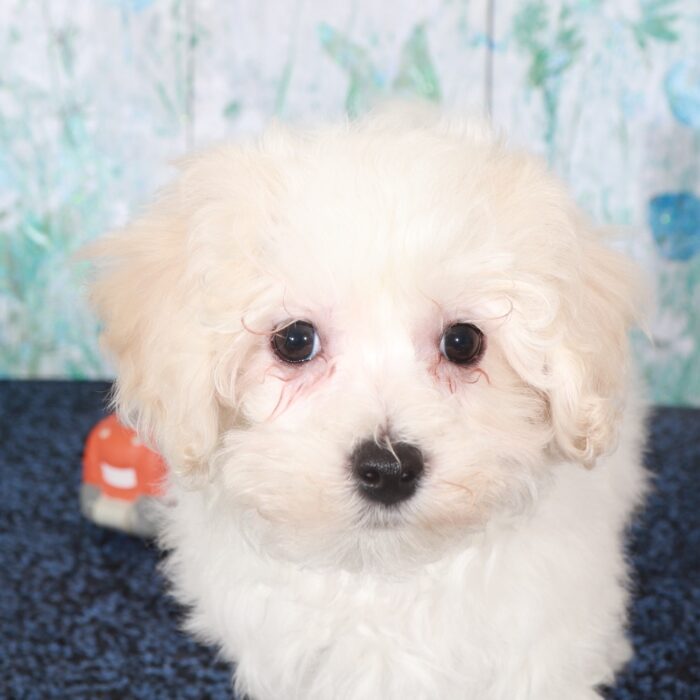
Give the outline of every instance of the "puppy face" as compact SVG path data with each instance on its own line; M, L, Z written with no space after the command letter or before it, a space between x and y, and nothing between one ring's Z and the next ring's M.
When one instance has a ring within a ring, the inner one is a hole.
M631 268L590 232L560 186L534 160L508 152L481 128L433 118L410 123L400 115L305 135L272 129L255 148L222 148L186 162L181 177L146 215L126 231L107 239L98 250L104 269L95 286L95 301L105 323L105 342L117 361L117 401L121 413L163 452L176 476L207 475L198 482L224 517L236 518L276 551L288 556L355 565L377 557L429 555L498 517L514 515L530 502L554 463L563 458L589 465L612 445L624 390L627 329L635 313Z

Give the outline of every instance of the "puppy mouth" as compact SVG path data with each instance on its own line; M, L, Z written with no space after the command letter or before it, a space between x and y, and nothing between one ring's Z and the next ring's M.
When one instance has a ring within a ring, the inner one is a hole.
M388 506L365 504L358 520L358 524L362 529L379 530L390 530L399 528L407 524L407 518L406 507L395 505Z

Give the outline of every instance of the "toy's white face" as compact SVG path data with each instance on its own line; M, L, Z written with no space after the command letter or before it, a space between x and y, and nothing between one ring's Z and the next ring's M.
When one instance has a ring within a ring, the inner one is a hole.
M253 513L253 534L284 556L356 564L374 556L426 557L499 515L518 513L531 501L557 454L589 462L610 443L623 370L625 329L629 320L627 272L581 225L562 191L530 160L508 155L492 141L434 133L398 135L334 132L315 143L274 138L247 172L239 155L223 152L198 160L184 176L179 191L196 190L176 215L186 253L175 252L172 232L165 243L179 272L158 290L173 299L171 325L162 324L160 356L154 356L154 341L122 364L121 400L155 433L175 469L183 464L182 454L209 470L217 501L233 514ZM127 375L139 363L148 365L171 385L154 410L144 409L145 383ZM117 347L121 336L116 308L107 338ZM144 312L143 329L157 325L152 313L168 314L155 304Z

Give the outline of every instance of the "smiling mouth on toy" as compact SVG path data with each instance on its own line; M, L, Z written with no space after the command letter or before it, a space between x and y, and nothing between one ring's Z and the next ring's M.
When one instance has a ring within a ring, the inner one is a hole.
M102 477L105 483L114 488L125 490L134 489L137 485L136 469L132 468L118 467L103 461L100 465Z

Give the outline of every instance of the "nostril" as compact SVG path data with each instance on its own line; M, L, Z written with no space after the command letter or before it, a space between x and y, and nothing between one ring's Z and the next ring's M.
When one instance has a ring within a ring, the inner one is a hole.
M380 480L380 474L377 470L372 468L368 468L360 473L360 477L363 482L369 485L373 485L377 484Z

